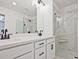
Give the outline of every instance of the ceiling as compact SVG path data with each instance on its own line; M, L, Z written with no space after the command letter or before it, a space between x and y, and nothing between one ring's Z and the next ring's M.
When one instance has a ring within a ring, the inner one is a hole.
M78 0L54 0L55 3L58 8L61 9L68 6L73 4L77 4L78 2Z
M0 0L0 6L5 7L9 9L11 9L25 14L29 16L36 16L36 7L34 6L32 6L32 0ZM16 5L15 6L11 3L16 2Z
M8 8L14 10L18 11L25 14L29 16L36 16L37 12L36 13L37 10L35 6L32 6L32 1L34 0L0 0L0 6ZM75 4L79 1L77 0L54 0L54 1L56 5L56 8L57 6L60 10L61 9L70 5ZM16 6L12 5L12 2L16 2Z

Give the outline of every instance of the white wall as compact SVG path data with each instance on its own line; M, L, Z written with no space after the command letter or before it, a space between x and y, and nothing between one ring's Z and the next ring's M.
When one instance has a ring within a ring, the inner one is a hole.
M53 35L53 0L43 0L43 1L45 4L45 6L41 6L38 8L37 9L37 20L38 18L37 23L37 27L38 31L43 30L44 30L44 35L49 35L47 36Z

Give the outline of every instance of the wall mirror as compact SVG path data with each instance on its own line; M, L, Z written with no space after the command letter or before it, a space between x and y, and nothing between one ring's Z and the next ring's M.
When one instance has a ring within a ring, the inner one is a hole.
M0 0L0 30L4 28L4 27L7 28L9 33L18 33L16 34L21 33L36 33L37 31L37 7L33 5L33 0L5 0L7 1L3 0ZM2 15L3 14L5 15Z

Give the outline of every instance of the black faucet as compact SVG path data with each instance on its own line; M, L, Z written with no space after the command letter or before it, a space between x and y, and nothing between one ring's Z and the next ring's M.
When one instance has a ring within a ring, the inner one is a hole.
M6 28L5 31L4 36L6 40L7 38L7 34L8 30Z
M1 40L5 39L9 39L11 37L9 36L13 34L7 34L8 30L6 28L5 30L3 29L0 31L2 32L1 36Z

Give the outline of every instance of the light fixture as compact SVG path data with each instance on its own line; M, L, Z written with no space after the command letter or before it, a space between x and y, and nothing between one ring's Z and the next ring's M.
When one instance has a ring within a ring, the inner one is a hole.
M16 2L12 2L13 5L16 5Z
M32 5L35 5L36 7L45 6L45 3L41 0L33 0Z

